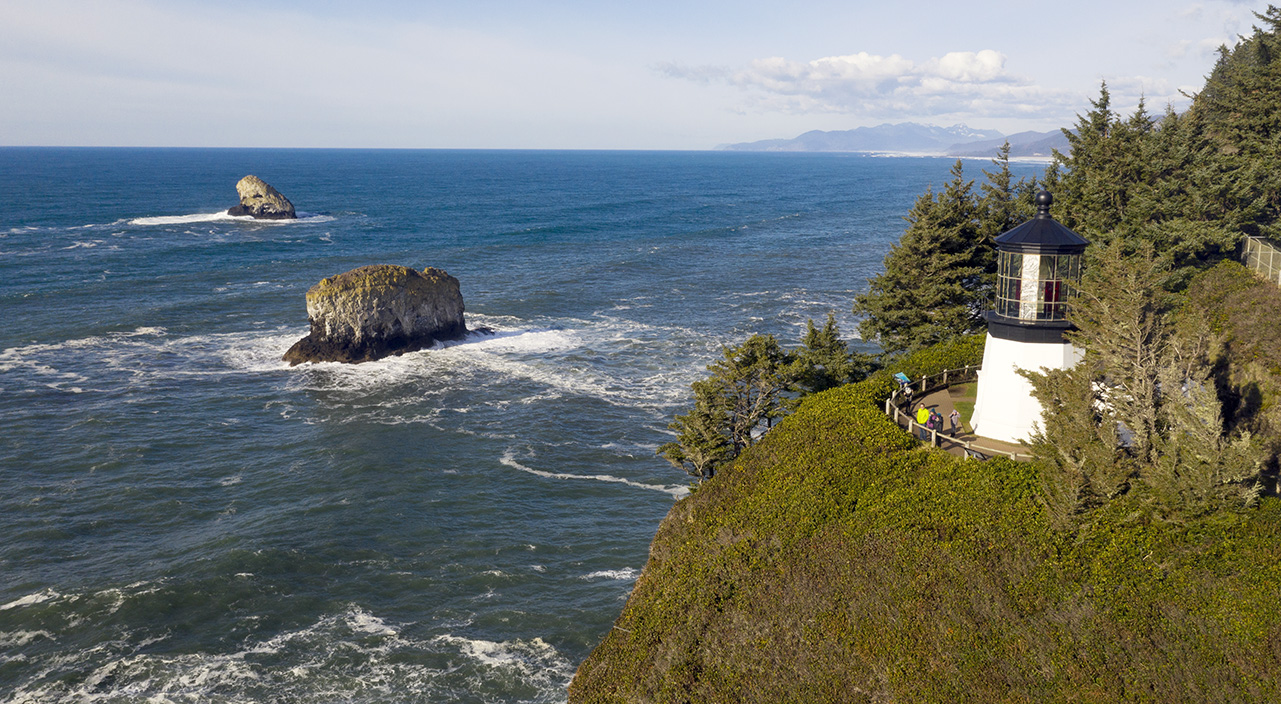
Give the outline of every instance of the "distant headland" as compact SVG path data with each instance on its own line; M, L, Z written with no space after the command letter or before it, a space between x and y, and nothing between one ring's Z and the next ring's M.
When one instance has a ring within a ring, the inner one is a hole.
M959 124L946 128L909 122L839 131L810 131L790 139L770 139L752 142L720 145L718 151L833 152L912 154L964 157L992 157L1005 142L1010 142L1010 157L1051 157L1055 148L1066 153L1071 145L1061 130L1038 132L1029 131L1006 135L995 130L975 129Z

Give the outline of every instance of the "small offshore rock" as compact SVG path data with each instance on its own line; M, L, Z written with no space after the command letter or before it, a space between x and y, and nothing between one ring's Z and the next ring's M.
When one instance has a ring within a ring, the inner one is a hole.
M331 361L357 363L428 348L438 341L460 339L468 333L464 323L464 306L458 280L442 270L430 267L420 272L408 267L392 265L371 265L323 279L305 294L311 333L292 346L282 358L293 366L303 362Z
M295 208L291 202L274 188L254 175L247 175L235 185L240 198L240 204L229 209L228 214L234 216L251 216L257 219L297 219Z

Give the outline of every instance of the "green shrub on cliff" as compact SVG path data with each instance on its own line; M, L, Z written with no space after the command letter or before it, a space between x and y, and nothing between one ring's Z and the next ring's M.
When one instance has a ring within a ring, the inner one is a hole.
M616 625L581 667L569 691L572 702L1149 701L1271 701L1281 695L1276 673L1281 660L1281 501L1267 497L1252 508L1227 509L1177 523L1162 521L1142 502L1125 495L1096 509L1069 531L1056 530L1047 516L1039 466L1002 460L968 462L918 444L879 411L897 370L916 376L979 361L982 339L970 336L927 349L857 383L815 395L696 493L677 504L659 529L646 567Z

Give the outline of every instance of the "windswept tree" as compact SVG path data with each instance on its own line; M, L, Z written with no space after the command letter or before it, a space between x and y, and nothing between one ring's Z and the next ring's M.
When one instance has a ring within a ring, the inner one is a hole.
M661 446L657 452L674 465L697 477L709 479L720 465L734 458L745 448L754 443L760 430L786 413L788 406L786 393L795 385L797 369L794 355L783 349L774 336L757 334L736 347L722 347L722 357L708 367L711 375L692 384L695 400L694 408L687 414L677 417L668 427L677 434L677 439Z
M795 407L802 396L862 379L876 367L876 359L869 355L850 353L830 312L822 329L808 319L801 347L792 351L784 349L773 335L754 335L738 346L722 348L722 357L708 367L709 378L693 382L694 406L687 414L677 415L669 427L676 435L676 439L659 447L657 452L678 468L701 480L711 478L719 467L732 460L745 448L755 443L762 432Z
M677 415L669 427L676 435L676 440L659 446L657 453L664 457L674 466L697 478L701 481L712 477L720 466L729 461L735 456L735 450L726 430L726 414L711 398L696 395L694 408L684 415Z
M794 356L782 348L773 335L755 334L737 347L723 348L723 357L708 367L712 374L709 378L692 383L696 398L704 398L723 412L729 437L736 453L754 443L759 428L769 425L787 412L785 392L794 384Z

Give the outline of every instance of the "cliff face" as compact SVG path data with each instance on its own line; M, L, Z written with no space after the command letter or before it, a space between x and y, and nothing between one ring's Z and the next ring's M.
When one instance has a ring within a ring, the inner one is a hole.
M1071 533L1052 528L1042 496L1044 478L1035 463L963 460L922 446L882 415L879 404L895 385L889 374L900 370L913 377L979 360L982 349L970 341L929 349L865 381L812 396L735 462L674 507L657 532L647 564L615 626L580 667L569 691L571 702L747 702L1275 701L1281 692L1275 673L1281 665L1281 500L1265 498L1254 508L1221 512L1184 523L1162 523L1138 496L1117 497Z
M235 216L251 216L257 219L296 219L296 213L293 204L274 188L257 177L248 174L235 185L241 202L228 210L228 214Z
M374 264L321 280L306 293L306 300L311 333L290 348L283 358L293 365L309 361L363 362L427 348L439 340L459 339L467 333L464 321L464 306L458 280L441 269L429 268L421 272L403 266Z

